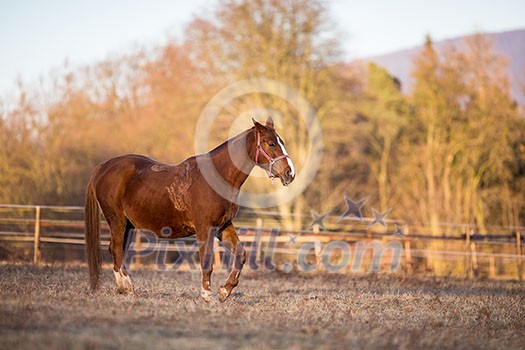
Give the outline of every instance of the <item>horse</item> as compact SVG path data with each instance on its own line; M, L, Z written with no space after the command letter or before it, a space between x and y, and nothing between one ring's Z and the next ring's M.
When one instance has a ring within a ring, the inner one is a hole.
M118 294L136 294L128 272L123 263L123 257L128 247L127 237L131 229L145 230L161 238L175 239L195 235L198 243L202 280L201 296L207 303L213 300L211 288L211 276L213 269L213 241L216 236L234 257L232 269L224 284L217 291L217 298L223 303L239 283L239 277L246 260L246 253L233 224L239 208L238 199L241 187L255 166L263 168L271 179L278 178L285 187L295 179L295 171L293 163L285 148L284 143L275 130L273 121L270 116L264 125L251 118L255 126L226 141L207 153L193 156L175 165L159 162L145 156L130 154L116 157L97 165L93 170L86 189L85 200L85 228L86 252L91 290L95 291L98 285L101 267L100 236L100 211L107 221L110 231L110 243L109 248L113 261L113 270ZM226 195L215 190L205 172L212 168L227 185Z

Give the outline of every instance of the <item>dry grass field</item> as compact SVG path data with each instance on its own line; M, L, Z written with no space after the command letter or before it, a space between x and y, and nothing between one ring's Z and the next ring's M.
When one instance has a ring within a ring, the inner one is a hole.
M251 272L244 274L241 283L227 303L215 305L205 304L199 297L199 274L190 272L162 272L144 269L132 274L138 293L137 297L117 295L113 289L113 277L109 268L104 269L101 289L95 295L88 292L86 268L80 264L37 266L26 264L2 263L0 269L0 348L9 349L93 349L134 348L138 349L183 348L211 348L215 349L254 348L270 349L279 348L393 348L468 349L525 348L525 286L523 282L441 279L420 277L408 279L392 275L360 275L259 273ZM215 276L214 291L224 275Z

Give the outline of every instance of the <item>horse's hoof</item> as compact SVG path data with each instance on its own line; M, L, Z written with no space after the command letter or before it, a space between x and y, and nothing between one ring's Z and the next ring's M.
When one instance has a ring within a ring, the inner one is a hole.
M138 295L136 293L134 289L135 288L127 288L117 287L116 289L117 293L121 295L132 296L134 297Z
M127 274L125 275L121 268L117 271L114 271L114 273L116 281L116 285L117 293L119 294L136 296L135 290L130 278Z
M201 296L203 300L207 303L211 303L215 300L214 299L212 295L212 292L208 290L202 290L201 292Z
M230 293L226 287L222 286L223 287L220 287L217 293L217 297L218 296L220 302L223 302L229 297Z

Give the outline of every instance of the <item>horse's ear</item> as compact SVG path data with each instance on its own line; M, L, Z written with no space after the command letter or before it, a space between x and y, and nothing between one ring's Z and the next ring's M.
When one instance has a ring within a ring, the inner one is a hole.
M255 124L256 129L260 130L264 129L264 126L257 121L253 118L252 119L254 126Z
M273 120L271 116L269 116L266 122L266 126L267 126L272 129L274 129L274 124Z

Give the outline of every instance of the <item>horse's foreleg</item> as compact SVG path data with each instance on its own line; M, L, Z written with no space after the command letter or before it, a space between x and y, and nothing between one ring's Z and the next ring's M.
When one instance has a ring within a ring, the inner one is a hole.
M233 268L229 276L224 285L220 287L217 294L220 301L223 302L228 298L232 291L238 284L241 271L246 261L246 253L244 247L240 241L233 225L229 225L222 233L222 242L225 248L231 251L234 258Z
M207 302L213 301L212 293L211 288L211 276L213 269L213 241L214 237L213 230L209 230L203 238L198 240L200 244L199 248L199 252L202 274L202 280L201 297Z

